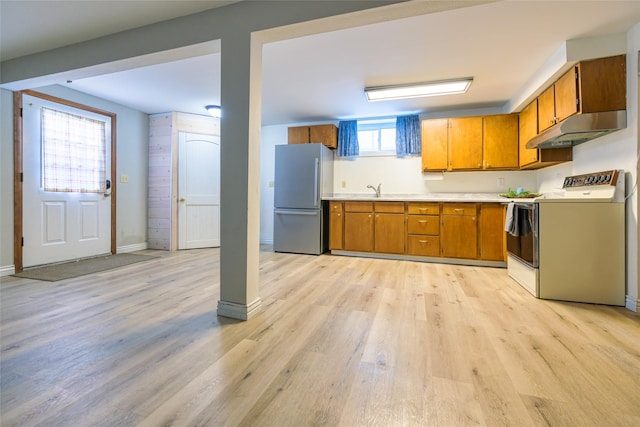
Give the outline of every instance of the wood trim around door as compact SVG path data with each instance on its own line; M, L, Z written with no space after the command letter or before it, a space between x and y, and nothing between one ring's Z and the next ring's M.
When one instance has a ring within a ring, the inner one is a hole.
M116 128L116 114L89 106L42 93L30 90L14 91L14 210L14 264L16 273L23 271L23 253L22 249L23 227L23 188L22 184L23 170L23 137L22 114L22 95L28 95L109 117L111 121L111 231L110 241L111 253L115 254L117 249L116 242L116 178Z

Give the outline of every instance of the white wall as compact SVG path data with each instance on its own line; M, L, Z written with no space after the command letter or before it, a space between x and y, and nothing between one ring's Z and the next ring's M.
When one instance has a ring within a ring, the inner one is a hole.
M14 205L13 200L13 127L13 92L4 89L0 89L0 275L13 274L14 270L13 231L13 209Z
M148 115L132 109L58 85L33 89L40 92L112 112L117 114L117 172L112 181L117 181L116 244L118 248L145 248L147 239L147 180L148 158ZM13 272L13 127L12 119L13 113L12 92L2 89L2 102L0 114L2 129L0 136L0 168L2 172L2 181L0 185L1 216L0 239L0 272L9 274ZM129 183L119 183L119 175L128 175Z
M260 243L273 244L273 217L274 195L274 188L269 184L274 182L275 156L275 145L287 143L287 129L288 125L280 125L276 126L262 126L261 133L260 164Z
M531 190L536 190L535 172L529 171L501 171L426 173L421 173L421 156L415 156L404 158L400 158L393 156L363 156L353 159L347 159L336 157L334 164L334 194L368 194L373 192L366 185L381 185L381 195L445 193L498 193L507 191L509 187L514 188L521 187ZM497 183L501 177L503 184ZM346 187L341 187L344 181Z

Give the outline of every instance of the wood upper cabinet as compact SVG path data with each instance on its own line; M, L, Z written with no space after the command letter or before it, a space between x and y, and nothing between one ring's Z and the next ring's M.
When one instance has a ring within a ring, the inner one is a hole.
M404 236L405 225L404 202L376 202L374 208L375 212L374 221L374 251L384 253L403 254L405 251L405 240Z
M422 120L422 171L502 169L518 169L518 116L514 114L502 115L439 119Z
M480 205L480 211L478 217L478 231L479 253L479 258L483 260L502 261L506 261L506 241L504 227L506 205L484 203Z
M538 101L537 99L532 102L520 112L519 123L519 168L534 163L538 161L538 149L526 149L526 143L538 134Z
M553 125L562 121L573 114L622 110L626 109L626 55L611 56L581 62L570 69L538 97L538 132L542 132Z
M288 127L288 144L302 144L309 143L309 126L298 126L296 127Z
M483 142L482 141L483 117L464 117L462 118L449 118L448 138L449 152L449 170L482 169Z
M538 134L538 107L539 99L535 99L524 109L520 112L519 119L519 167L522 169L535 169L573 160L572 159L572 147L548 149L530 149L526 148L527 142Z
M448 119L432 119L428 120L422 120L421 125L422 155L422 171L436 171L447 170L448 166Z
M576 78L577 74L577 67L573 67L552 85L543 92L538 98L538 126L539 132L543 131L557 123L578 112L578 86Z
M321 143L329 148L337 148L337 138L338 130L336 126L332 124L323 124L325 125L304 126L288 127L288 144L315 143Z
M440 240L441 255L444 257L456 258L477 259L478 253L478 246L477 205L466 203L462 204L454 203L444 203L441 217Z
M329 239L329 250L342 250L344 247L344 221L343 202L337 201L331 201L329 205L330 212L329 216L330 221L329 230L330 228Z
M518 160L518 114L502 114L502 115L483 116L483 163L484 169L515 169L519 167Z
M310 126L309 135L309 142L312 143L319 142L321 143L329 148L337 148L338 133L338 129L335 125L331 124L324 125L320 125Z
M369 252L373 252L373 234L374 230L373 213L373 202L353 202L349 201L344 203L344 249L354 251Z

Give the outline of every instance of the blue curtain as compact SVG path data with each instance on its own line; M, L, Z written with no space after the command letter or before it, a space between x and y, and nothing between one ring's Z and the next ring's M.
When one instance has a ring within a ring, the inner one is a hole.
M418 115L407 115L405 116L398 116L396 120L396 153L400 156L404 155L419 154L421 153L421 129L419 117Z
M338 140L337 155L343 157L358 156L359 152L357 124L356 119L351 121L340 121L338 131Z

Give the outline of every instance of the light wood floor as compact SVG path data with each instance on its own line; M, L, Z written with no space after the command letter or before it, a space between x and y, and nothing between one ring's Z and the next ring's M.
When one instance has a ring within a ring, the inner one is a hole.
M640 426L640 317L622 308L536 300L508 277L504 269L330 256L307 256L262 252L260 272L263 311L251 321L241 322L215 316L218 297L218 249L184 251L177 253L146 251L162 258L94 275L52 283L4 277L1 284L1 426L302 426L306 425L377 426L458 426L477 425Z

